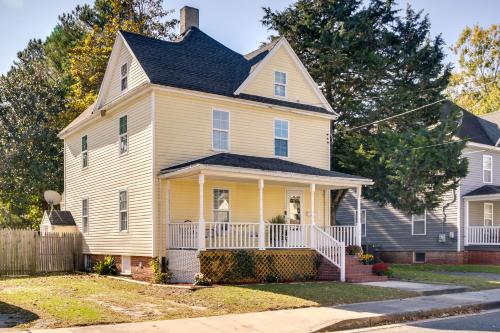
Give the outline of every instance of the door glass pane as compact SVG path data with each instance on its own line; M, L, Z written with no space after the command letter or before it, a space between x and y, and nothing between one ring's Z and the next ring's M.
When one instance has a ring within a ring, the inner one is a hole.
M289 223L292 224L300 224L301 222L301 202L300 204L301 197L297 195L291 195L290 197L289 195L288 205Z

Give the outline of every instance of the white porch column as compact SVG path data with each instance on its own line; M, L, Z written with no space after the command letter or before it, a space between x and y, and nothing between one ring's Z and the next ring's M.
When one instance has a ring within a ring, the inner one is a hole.
M170 227L171 219L171 204L170 199L171 185L171 181L167 178L166 185L166 194L165 192L166 198L166 228L167 233L166 237L167 241L166 248L170 248L170 244L172 236Z
M199 217L198 240L198 250L204 250L206 249L205 238L205 230L204 207L204 186L205 178L204 174L200 174L199 177Z
M464 202L465 203L464 208L464 246L468 246L469 244L469 200L465 199Z
M264 216L263 199L264 180L260 179L258 180L259 194L259 240L259 249L264 251L265 247L265 229Z
M361 215L361 195L362 187L358 185L356 195L357 193L357 211L356 215L357 219L356 224L356 245L360 246L361 248L362 240L362 236Z
M315 184L310 184L311 207L311 208L310 213L311 220L310 231L310 234L311 242L310 247L312 248L316 248L315 229Z

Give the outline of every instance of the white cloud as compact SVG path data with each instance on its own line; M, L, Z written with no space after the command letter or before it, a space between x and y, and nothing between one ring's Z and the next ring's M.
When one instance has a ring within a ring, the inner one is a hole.
M24 4L24 0L1 0L2 3L6 5L6 6L10 8L14 8L18 9L19 8L23 8Z

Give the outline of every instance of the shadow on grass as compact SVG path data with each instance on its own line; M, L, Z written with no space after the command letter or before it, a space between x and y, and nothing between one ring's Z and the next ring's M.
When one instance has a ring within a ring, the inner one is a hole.
M28 323L39 319L39 316L32 312L14 305L10 304L0 301L0 328L11 328L16 326L22 324Z

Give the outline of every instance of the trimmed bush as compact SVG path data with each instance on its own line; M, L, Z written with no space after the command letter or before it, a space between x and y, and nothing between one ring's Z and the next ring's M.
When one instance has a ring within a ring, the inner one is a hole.
M374 264L372 268L373 273L380 276L385 275L390 275L390 266L387 264L382 262L380 263Z
M357 245L350 245L346 247L346 254L349 255L359 255L363 253L363 251L361 247Z
M153 275L151 281L152 283L157 284L165 284L169 282L172 276L171 276L170 272L166 271L167 270L162 269L161 259L157 257L152 259L149 263L153 271Z

